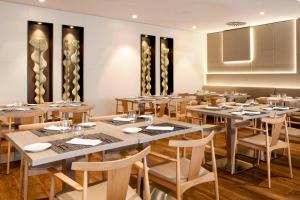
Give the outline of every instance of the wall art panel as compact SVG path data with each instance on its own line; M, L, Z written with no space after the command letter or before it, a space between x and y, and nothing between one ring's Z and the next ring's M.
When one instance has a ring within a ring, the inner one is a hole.
M174 91L174 74L173 57L174 47L173 49L174 43L172 38L167 38L163 37L165 38L160 38L160 90L162 95L169 95L173 93Z
M155 95L155 36L143 35L141 35L141 94L142 96L146 96Z
M40 104L46 102L52 101L53 96L52 91L52 65L53 43L53 24L49 23L40 22L28 21L28 37L27 60L27 102Z
M63 100L68 101L84 101L84 82L83 78L84 72L84 29L83 27L79 27L66 25L62 25L62 67L63 71L62 76L62 92L63 92L62 96Z

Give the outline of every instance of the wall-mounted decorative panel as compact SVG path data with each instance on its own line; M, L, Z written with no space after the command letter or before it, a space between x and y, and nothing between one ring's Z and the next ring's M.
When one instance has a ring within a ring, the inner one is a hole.
M141 95L144 96L155 95L155 36L145 35L141 35Z
M247 28L242 28L225 31L223 33L223 60L224 62L237 61L242 61L249 60L251 59L250 50L250 27L245 27Z
M28 103L38 103L38 104L51 101L53 100L52 83L52 75L53 43L53 24L49 23L40 22L28 21L28 34L27 57L27 99Z
M239 46L229 42L229 39L237 41L244 37L248 43L248 30L247 34L241 33L241 29L236 29L240 31L234 38L232 35L228 38L226 35L233 30L208 34L207 39L207 53L208 65L207 72L217 74L243 74L247 73L256 74L296 73L296 44L296 20L288 20L264 25L254 26L250 28L250 48L250 57L251 59L245 62L225 62L221 57L227 57L230 53L229 57L241 55L245 53L240 54L243 50L236 49L235 46ZM242 45L242 41L240 41L241 46L248 46L246 45ZM246 51L245 55L248 55L248 51ZM234 59L239 59L243 58L239 56L240 57ZM240 33L241 37L237 37ZM231 43L233 46L229 47Z
M75 101L84 101L84 82L83 78L84 74L84 28L82 27L71 26L67 25L63 25L62 28L62 67L63 71L62 76L62 89L63 95L62 93L63 100L68 101L68 100Z
M174 91L174 66L173 62L174 50L174 42L173 38L169 38L161 37L160 40L160 90L162 95L168 95L173 93Z

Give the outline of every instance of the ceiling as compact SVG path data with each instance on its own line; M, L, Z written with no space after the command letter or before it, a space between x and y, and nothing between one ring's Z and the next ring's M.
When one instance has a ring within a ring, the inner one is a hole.
M300 17L300 2L297 0L146 0L60 0L45 0L44 4L36 0L5 0L5 1L50 8L67 11L87 14L143 23L193 31L192 26L197 26L197 31L206 32L213 32L231 28L224 24L230 21L245 21L249 25L253 25L298 18ZM138 14L138 19L132 19L132 14ZM264 15L258 14L264 10Z

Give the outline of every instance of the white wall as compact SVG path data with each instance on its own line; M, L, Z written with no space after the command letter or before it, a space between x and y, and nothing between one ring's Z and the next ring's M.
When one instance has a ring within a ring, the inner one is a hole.
M157 94L159 94L159 37L161 36L174 38L174 86L175 92L183 92L194 91L202 87L204 80L204 72L206 56L206 36L200 33L177 30L155 26L105 18L47 9L29 6L8 3L0 1L0 22L1 26L0 49L0 103L9 103L17 101L23 101L27 99L27 20L48 22L54 24L53 75L53 92L54 100L61 100L61 86L62 82L61 77L62 70L61 61L61 24L80 26L84 27L85 34L84 39L84 97L87 103L97 106L93 114L108 114L113 113L115 104L114 99L116 97L138 95L140 92L140 34L156 35L156 82Z

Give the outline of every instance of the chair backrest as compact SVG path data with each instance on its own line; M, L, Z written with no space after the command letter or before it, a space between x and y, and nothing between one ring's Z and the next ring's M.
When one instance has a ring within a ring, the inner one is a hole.
M205 146L209 143L211 143L211 145L213 157L215 157L213 147L214 149L213 142L214 132L212 131L208 136L202 139L196 140L175 140L169 141L169 146L177 147L177 162L181 161L180 160L180 148L192 148L190 165L189 167L187 180L190 181L194 179L199 177L199 172L203 163L205 154ZM181 176L177 174L177 177L181 177Z
M42 128L53 125L60 125L64 122L62 121L57 121L53 122L39 123L29 124L21 125L19 126L19 130L30 130ZM71 124L72 124L72 120L68 120L68 123Z
M158 117L160 117L164 116L164 115L166 111L167 108L168 110L170 101L169 99L160 99L162 100L158 100L153 102L154 106L155 115ZM158 106L159 108L159 113L157 112L158 110Z
M287 125L286 122L286 115L282 115L284 116L279 116L263 118L262 121L262 122L266 123L266 138L267 146L273 146L277 144L279 140L281 132L283 127ZM271 137L271 141L269 141L268 133L269 129L269 125L273 126L272 127Z
M107 184L107 200L125 200L126 198L130 177L133 164L138 161L143 160L144 178L144 184L147 200L150 200L150 194L148 174L147 169L148 171L146 157L150 151L150 146L134 155L123 159L113 161L101 162L76 162L72 163L72 170L84 171L84 176L83 185L84 189L83 194L83 200L87 200L88 171L108 171Z

